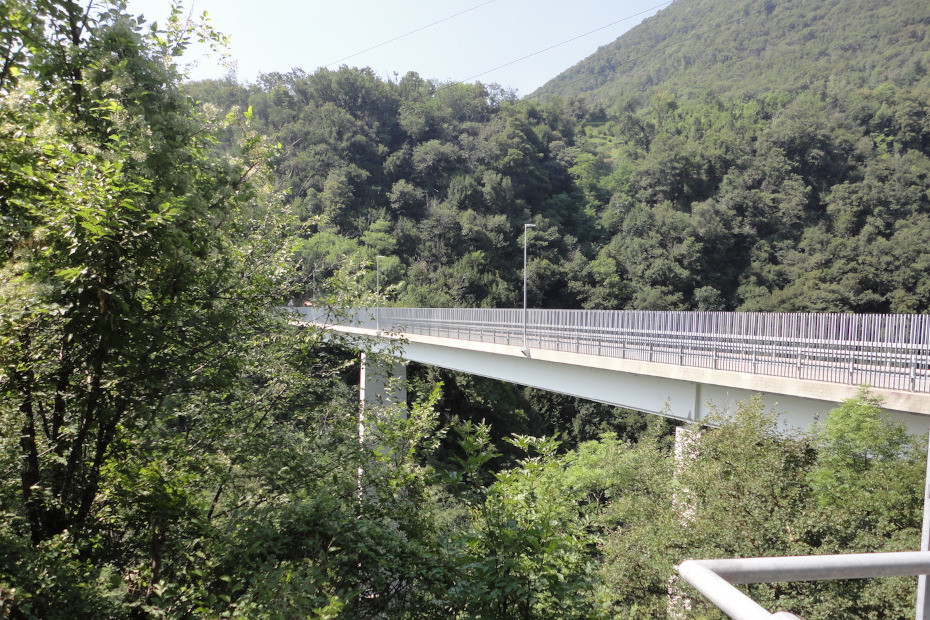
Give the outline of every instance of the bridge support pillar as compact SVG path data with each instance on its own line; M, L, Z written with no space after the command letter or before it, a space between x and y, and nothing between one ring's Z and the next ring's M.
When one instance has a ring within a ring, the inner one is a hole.
M406 386L406 366L400 359L381 356L373 358L363 352L361 356L360 387L360 402L363 410L397 404L405 406L407 397Z
M360 384L359 395L360 403L358 415L358 438L361 449L374 445L379 452L385 449L377 445L377 439L366 426L366 415L373 415L377 418L381 409L393 405L398 405L406 412L407 391L406 386L406 367L402 360L393 357L381 356L372 357L362 351L360 358ZM365 494L364 485L364 469L360 466L357 474L358 496L359 506L363 503Z
M701 435L699 428L694 426L678 426L675 431L674 456L674 474L676 478L698 455L697 443ZM691 616L692 604L692 599L681 586L680 577L677 572L673 572L670 577L667 588L667 617L672 620L684 620ZM672 502L679 512L681 521L686 526L694 521L695 515L695 501L687 488L682 488L674 492ZM695 412L699 411L696 404Z

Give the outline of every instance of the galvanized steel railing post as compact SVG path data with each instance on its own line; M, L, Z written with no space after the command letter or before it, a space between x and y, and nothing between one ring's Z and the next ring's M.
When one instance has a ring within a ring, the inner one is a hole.
M916 383L916 354L912 352L910 357L909 378L909 391L915 391Z

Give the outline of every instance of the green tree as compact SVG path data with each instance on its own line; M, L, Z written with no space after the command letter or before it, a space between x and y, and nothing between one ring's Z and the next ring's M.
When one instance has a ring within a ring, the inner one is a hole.
M477 618L594 618L599 616L599 605L594 593L596 587L593 560L586 549L596 541L589 532L584 519L578 517L578 506L581 496L562 483L563 465L555 454L558 441L516 436L510 441L522 450L535 450L538 456L524 458L515 468L498 473L482 504L475 508L472 526L459 542L465 546L459 558L462 568L452 593L453 606L460 610L458 617Z
M865 392L832 411L823 425L811 433L793 432L781 425L777 412L765 410L758 399L738 404L734 411L716 418L719 427L702 431L690 456L676 463L670 451L651 437L614 452L597 444L584 444L578 453L598 454L610 474L587 475L605 486L599 497L606 498L602 522L611 526L603 545L604 560L601 571L617 614L665 618L674 566L687 558L725 558L914 550L918 543L926 443L881 418L878 401ZM752 598L768 609L784 609L804 617L904 617L913 611L914 579L889 579L757 584L745 587ZM705 617L723 617L718 610L689 589L674 586L679 593L691 597L693 613Z
M269 328L269 311L283 296L286 222L264 185L265 146L245 128L237 159L215 156L208 128L215 122L201 115L178 88L179 75L169 59L182 51L187 34L178 29L179 7L174 8L167 32L148 31L117 2L89 12L72 1L19 3L3 24L3 41L21 41L27 51L9 55L0 107L0 214L4 220L0 289L0 416L4 430L19 441L5 443L3 509L10 522L3 535L20 554L5 557L2 580L14 593L11 609L44 617L105 616L122 602L146 606L157 600L162 581L179 569L169 564L181 530L189 539L201 531L201 498L187 488L196 481L180 452L169 458L180 434L199 423L196 416L178 410L179 399L205 391L222 392L242 369L244 336ZM63 576L45 580L43 571ZM131 567L146 567L131 578Z

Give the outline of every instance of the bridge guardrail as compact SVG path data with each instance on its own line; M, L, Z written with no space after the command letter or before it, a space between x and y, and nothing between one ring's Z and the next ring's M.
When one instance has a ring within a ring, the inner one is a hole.
M785 377L925 393L930 392L930 315L685 312L579 310L533 310L527 310L527 347L534 348ZM347 324L390 331L523 346L523 311L519 309L481 309L369 308L356 310ZM301 312L320 316L320 310L301 308Z

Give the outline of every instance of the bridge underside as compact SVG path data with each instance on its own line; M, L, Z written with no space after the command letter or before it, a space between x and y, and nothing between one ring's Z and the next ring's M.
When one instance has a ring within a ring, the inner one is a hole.
M404 357L409 360L574 396L607 404L688 421L703 421L711 411L733 411L738 402L748 400L759 392L686 380L583 366L533 357L534 351L529 356L499 355L410 342L404 349ZM784 419L791 427L807 427L837 405L833 402L761 392L764 404L785 412Z
M413 334L390 334L391 339L403 339L402 348L391 351L404 359L579 397L608 404L689 421L703 421L712 411L733 412L737 403L761 394L763 405L776 409L787 427L808 428L843 400L856 395L858 386L752 374L537 349L524 350L519 347ZM930 424L930 399L927 395L890 390L872 389L873 393L883 398L886 410L891 418L904 423L913 433L926 433ZM374 329L335 327L339 330L373 337L377 333ZM391 373L397 375L403 370L396 365Z

